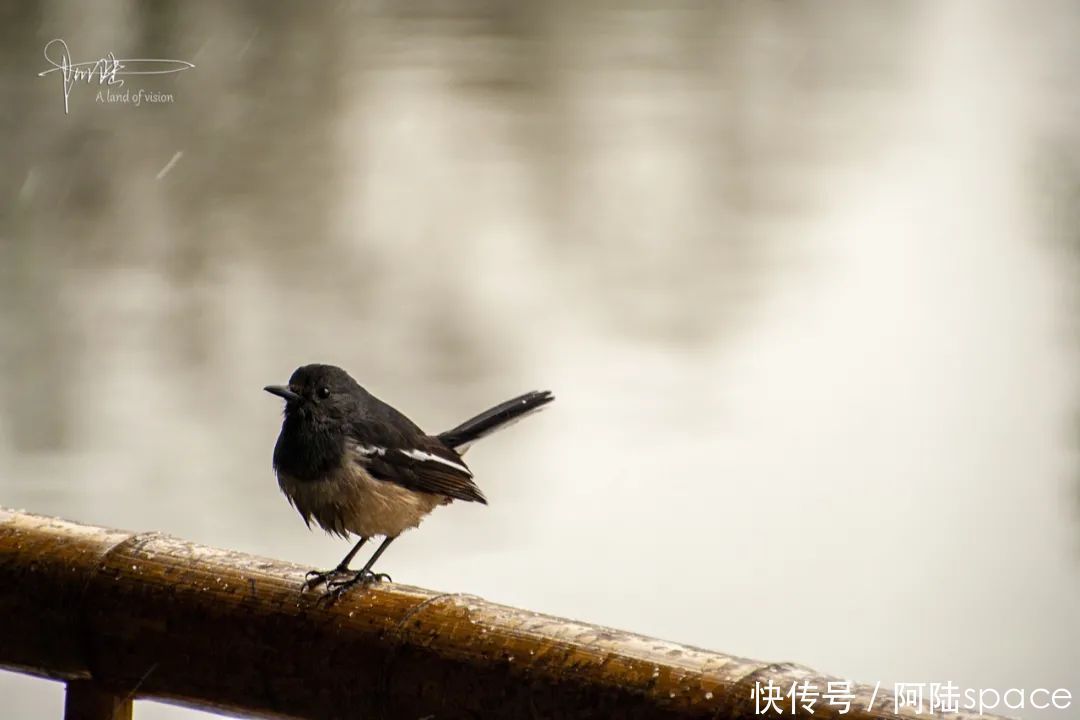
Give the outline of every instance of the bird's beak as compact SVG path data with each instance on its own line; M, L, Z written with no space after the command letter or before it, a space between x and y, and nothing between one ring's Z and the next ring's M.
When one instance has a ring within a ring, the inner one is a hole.
M300 400L301 396L291 390L286 386L279 386L272 385L264 387L264 390L269 393L276 395L284 399L288 402L295 402Z

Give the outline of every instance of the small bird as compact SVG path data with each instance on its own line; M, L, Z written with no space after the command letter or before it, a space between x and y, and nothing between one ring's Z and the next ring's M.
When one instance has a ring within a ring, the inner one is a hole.
M399 411L370 394L345 371L333 365L313 364L297 368L286 386L266 386L265 391L285 399L284 419L272 458L280 488L310 528L312 520L329 533L347 538L352 534L360 538L334 570L308 572L305 590L324 584L334 598L353 585L388 580L388 575L372 573L374 563L403 531L415 527L436 507L457 500L487 504L462 456L470 444L542 408L555 398L549 391L530 392L500 404L439 435L428 435ZM351 572L348 565L360 549L373 535L385 538L361 571Z

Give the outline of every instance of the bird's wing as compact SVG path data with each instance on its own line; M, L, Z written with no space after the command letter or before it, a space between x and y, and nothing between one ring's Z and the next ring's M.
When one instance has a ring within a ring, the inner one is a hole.
M457 454L436 438L424 435L412 437L384 439L409 440L409 442L354 442L351 448L355 461L363 465L370 475L379 480L391 482L415 491L439 495L458 500L478 502L486 504L486 500L473 480L472 473Z

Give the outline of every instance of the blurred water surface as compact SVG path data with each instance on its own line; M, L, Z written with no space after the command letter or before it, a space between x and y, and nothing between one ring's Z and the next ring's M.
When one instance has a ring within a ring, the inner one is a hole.
M403 582L457 591L763 659L794 661L867 682L953 682L965 687L1080 687L1077 453L1080 141L1077 126L1080 11L1074 3L811 4L403 3L342 4L46 2L0 9L3 152L0 189L0 503L93 523L148 530L325 567L345 553L346 544L308 531L277 490L269 465L281 407L259 389L311 361L335 362L432 431L527 388L552 388L560 399L548 412L472 450L469 460L492 505L443 508L394 547L382 568ZM173 102L135 106L96 102L98 87L74 86L66 116L58 76L41 77L44 43L62 36L77 61L104 56L188 59L195 70L128 83L173 94ZM61 686L0 673L0 693L12 717L59 717ZM193 711L147 704L139 718L182 717Z

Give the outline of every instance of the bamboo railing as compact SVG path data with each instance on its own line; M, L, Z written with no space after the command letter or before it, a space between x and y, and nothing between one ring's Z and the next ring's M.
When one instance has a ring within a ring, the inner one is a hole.
M388 583L351 591L334 603L319 602L319 593L299 593L306 567L200 546L157 533L136 534L0 509L0 667L67 682L66 719L131 718L133 698L151 698L235 715L275 718L362 718L447 720L461 718L733 719L761 717L752 693L757 683L789 688L793 682L813 682L823 690L830 679L795 665L758 662L489 603L475 597ZM802 712L795 717L859 720L926 717L903 708L894 714L892 695L853 685L850 711L819 701L813 714ZM947 716L959 720L976 716L960 713Z

